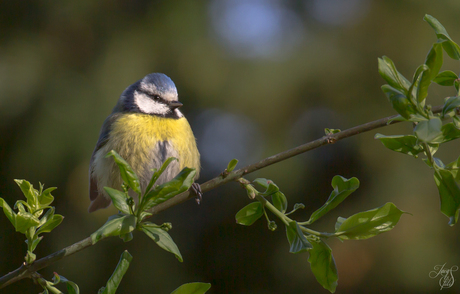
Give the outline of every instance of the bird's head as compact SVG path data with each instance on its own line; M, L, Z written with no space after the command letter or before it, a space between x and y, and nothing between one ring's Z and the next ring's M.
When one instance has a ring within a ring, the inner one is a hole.
M182 113L177 109L183 104L178 101L178 94L174 83L167 75L160 73L151 73L127 88L122 94L113 112L134 112L167 117L182 117Z

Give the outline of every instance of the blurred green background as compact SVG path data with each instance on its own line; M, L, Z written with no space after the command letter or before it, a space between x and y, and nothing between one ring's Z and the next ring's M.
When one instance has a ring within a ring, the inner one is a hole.
M400 71L410 79L436 39L434 32L422 18L427 13L439 19L455 41L460 42L459 24L460 2L456 0L431 1L427 0L380 1L374 0L287 0L148 1L144 0L62 1L0 1L0 195L12 205L22 195L12 179L27 179L37 187L39 182L59 188L54 193L56 210L65 216L64 222L41 242L36 253L42 257L86 237L102 225L115 208L88 214L88 163L103 121L125 88L150 72L164 72L176 83L185 113L194 130L202 156L201 183L218 175L232 158L238 158L240 167L321 136L325 127L343 129L394 114L379 86L384 83L377 72L377 57L386 55L393 59ZM439 211L439 197L431 172L422 161L387 150L373 138L376 131L357 136L294 158L252 174L247 178L266 177L275 181L288 198L290 203L303 202L307 208L294 216L304 220L329 197L331 178L337 174L361 179L361 187L340 206L314 225L317 230L332 231L337 218L380 206L389 201L414 215L403 215L395 230L365 241L329 241L339 269L338 293L439 293L438 279L430 279L428 274L437 264L460 265L458 225L449 228L448 219ZM157 223L173 222L171 234L182 252L184 263L179 263L174 256L159 249L151 240L139 233L127 244L114 237L59 262L40 272L50 280L54 271L77 283L83 293L94 293L107 282L124 248L135 258L117 293L169 293L183 283L197 281L210 282L214 293L327 293L316 281L309 268L307 254L291 255L283 227L271 233L263 220L250 227L235 224L234 214L250 201L238 184L231 183L205 194L202 206L192 201L165 211L152 220ZM26 249L23 236L16 233L4 215L0 219L0 276L20 266ZM37 293L41 290L28 279L2 289L2 293ZM427 99L431 105L441 104L443 98L455 93L434 84ZM458 157L459 142L453 141L440 150L440 156L446 163ZM387 135L411 132L411 124L400 124L377 131ZM460 67L445 55L445 68L459 73ZM460 285L458 281L451 289L443 289L442 293L459 293ZM454 272L454 278L460 278L460 272Z

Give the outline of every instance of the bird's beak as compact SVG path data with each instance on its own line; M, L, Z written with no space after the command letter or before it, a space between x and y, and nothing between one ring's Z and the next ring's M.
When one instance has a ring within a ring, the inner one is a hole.
M170 104L169 105L171 109L175 109L180 107L184 105L181 102L177 101L172 101L168 103Z

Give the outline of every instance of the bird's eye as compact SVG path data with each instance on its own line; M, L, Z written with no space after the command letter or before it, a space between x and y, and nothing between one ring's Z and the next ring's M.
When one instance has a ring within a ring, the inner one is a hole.
M153 99L155 100L159 100L160 98L160 96L158 95L153 95Z

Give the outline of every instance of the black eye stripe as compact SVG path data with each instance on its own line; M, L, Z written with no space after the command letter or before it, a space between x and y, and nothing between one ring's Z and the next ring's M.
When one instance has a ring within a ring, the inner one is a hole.
M159 95L153 95L149 93L144 90L140 89L138 89L139 92L144 94L151 98L152 99L156 100L157 101L167 104L166 100L165 100Z

